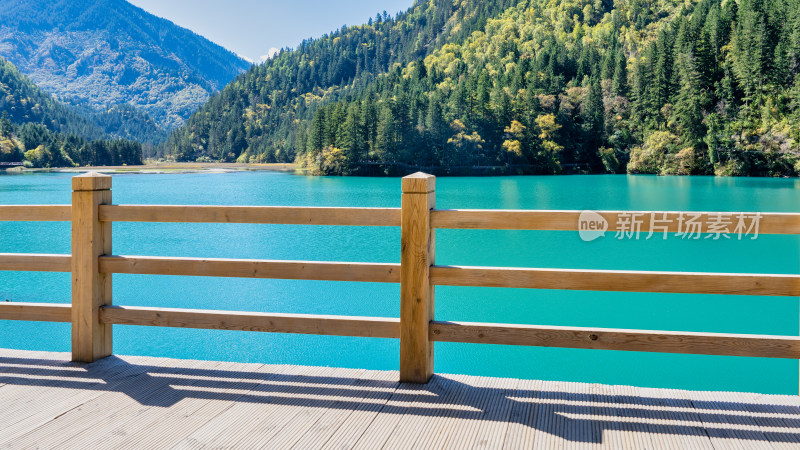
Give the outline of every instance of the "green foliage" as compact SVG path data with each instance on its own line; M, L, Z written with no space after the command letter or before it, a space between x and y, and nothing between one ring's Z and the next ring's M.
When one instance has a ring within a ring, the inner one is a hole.
M88 140L76 136L50 132L43 124L27 123L20 126L13 126L9 129L2 127L0 131L0 162L7 161L22 161L31 167L61 167L115 165L142 165L142 147L140 143L124 140ZM5 149L10 146L13 151L6 153Z
M300 161L322 174L397 174L421 169L441 174L499 173L621 172L667 174L795 175L800 138L800 0L682 0L611 2L580 0L459 1L419 1L397 17L382 16L366 25L345 28L304 44L246 72L218 94L170 136L162 151L182 161L204 156L219 160Z
M0 57L0 112L4 113L9 121L20 124L27 123L40 123L53 132L80 136L86 139L112 139L119 138L141 142L147 147L151 148L166 139L166 132L160 128L145 114L130 105L116 105L100 111L90 107L87 103L72 99L66 104L58 101L35 85L30 79L20 73L14 65Z
M30 122L41 123L53 132L67 133L84 136L91 139L103 137L104 133L98 125L65 105L55 100L47 93L41 90L26 77L19 72L15 66L4 59L0 57L0 111L4 112L10 121L16 123L25 123Z
M55 100L36 86L26 77L20 74L13 65L0 58L0 147L0 162L25 162L32 167L72 167L78 165L105 165L142 164L142 144L127 140L113 139L95 123L71 108Z

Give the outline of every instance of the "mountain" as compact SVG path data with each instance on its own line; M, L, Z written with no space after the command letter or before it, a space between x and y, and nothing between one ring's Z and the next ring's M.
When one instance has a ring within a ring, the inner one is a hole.
M800 0L665 0L661 1L559 0L481 1L419 0L407 11L394 17L380 16L364 25L344 28L303 44L245 72L213 97L180 128L172 132L162 151L179 160L207 158L225 161L296 161L318 174L398 174L420 169L443 174L605 172L796 176L800 170Z
M25 161L28 165L36 167L60 167L80 165L103 165L142 164L142 147L140 143L122 139L114 139L114 135L103 129L100 122L110 125L114 123L112 119L127 116L121 111L110 111L100 118L101 113L92 110L90 115L83 114L73 107L61 103L39 88L29 79L23 75L9 62L0 57L0 162L14 162ZM144 123L133 113L129 113L128 126ZM114 127L117 131L125 128L121 125Z
M150 148L162 143L168 137L168 132L156 124L154 120L140 109L128 104L122 104L112 105L99 109L93 107L85 100L74 98L64 98L64 104L96 123L105 134L114 138L125 139L139 142Z
M29 78L20 73L14 65L0 57L0 112L5 112L13 123L22 124L31 122L42 124L52 132L76 135L86 139L108 138L134 140L152 147L162 142L167 136L166 131L156 125L152 119L141 111L129 105L114 105L99 110L91 107L87 102L74 99L65 103L57 100L34 84Z
M76 98L101 111L111 105L128 104L144 110L162 129L179 125L214 93L251 65L229 51L192 32L151 14L122 0L0 0L0 56L7 58L38 85L58 98Z
M44 125L50 132L78 135L88 139L96 139L108 136L98 124L71 108L56 100L37 86L28 78L20 73L14 65L0 57L0 109L10 121L17 124L32 123L38 123Z

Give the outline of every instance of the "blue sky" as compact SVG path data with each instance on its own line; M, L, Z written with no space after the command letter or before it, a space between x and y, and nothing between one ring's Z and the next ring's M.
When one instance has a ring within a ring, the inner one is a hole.
M386 11L392 15L411 6L414 0L285 0L281 1L261 0L128 0L133 4L201 35L242 56L257 62L272 50L284 47L296 47L304 38L317 37L346 25L362 24L379 12Z

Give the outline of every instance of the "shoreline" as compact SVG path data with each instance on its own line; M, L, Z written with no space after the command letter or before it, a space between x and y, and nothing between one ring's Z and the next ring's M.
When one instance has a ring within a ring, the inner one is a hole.
M35 173L40 172L73 173L97 172L111 174L158 174L181 173L227 173L241 171L261 171L296 172L296 165L292 163L250 164L238 163L207 163L185 162L155 162L142 165L130 166L94 166L59 168L22 168L6 170L7 173Z

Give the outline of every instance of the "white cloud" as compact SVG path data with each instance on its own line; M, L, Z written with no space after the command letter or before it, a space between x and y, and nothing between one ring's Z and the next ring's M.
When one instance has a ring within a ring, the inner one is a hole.
M238 54L237 52L237 56L252 64L254 61L253 59L246 56L247 55Z
M267 54L263 55L259 57L259 61L262 62L272 58L280 52L280 49L273 47L268 50Z

